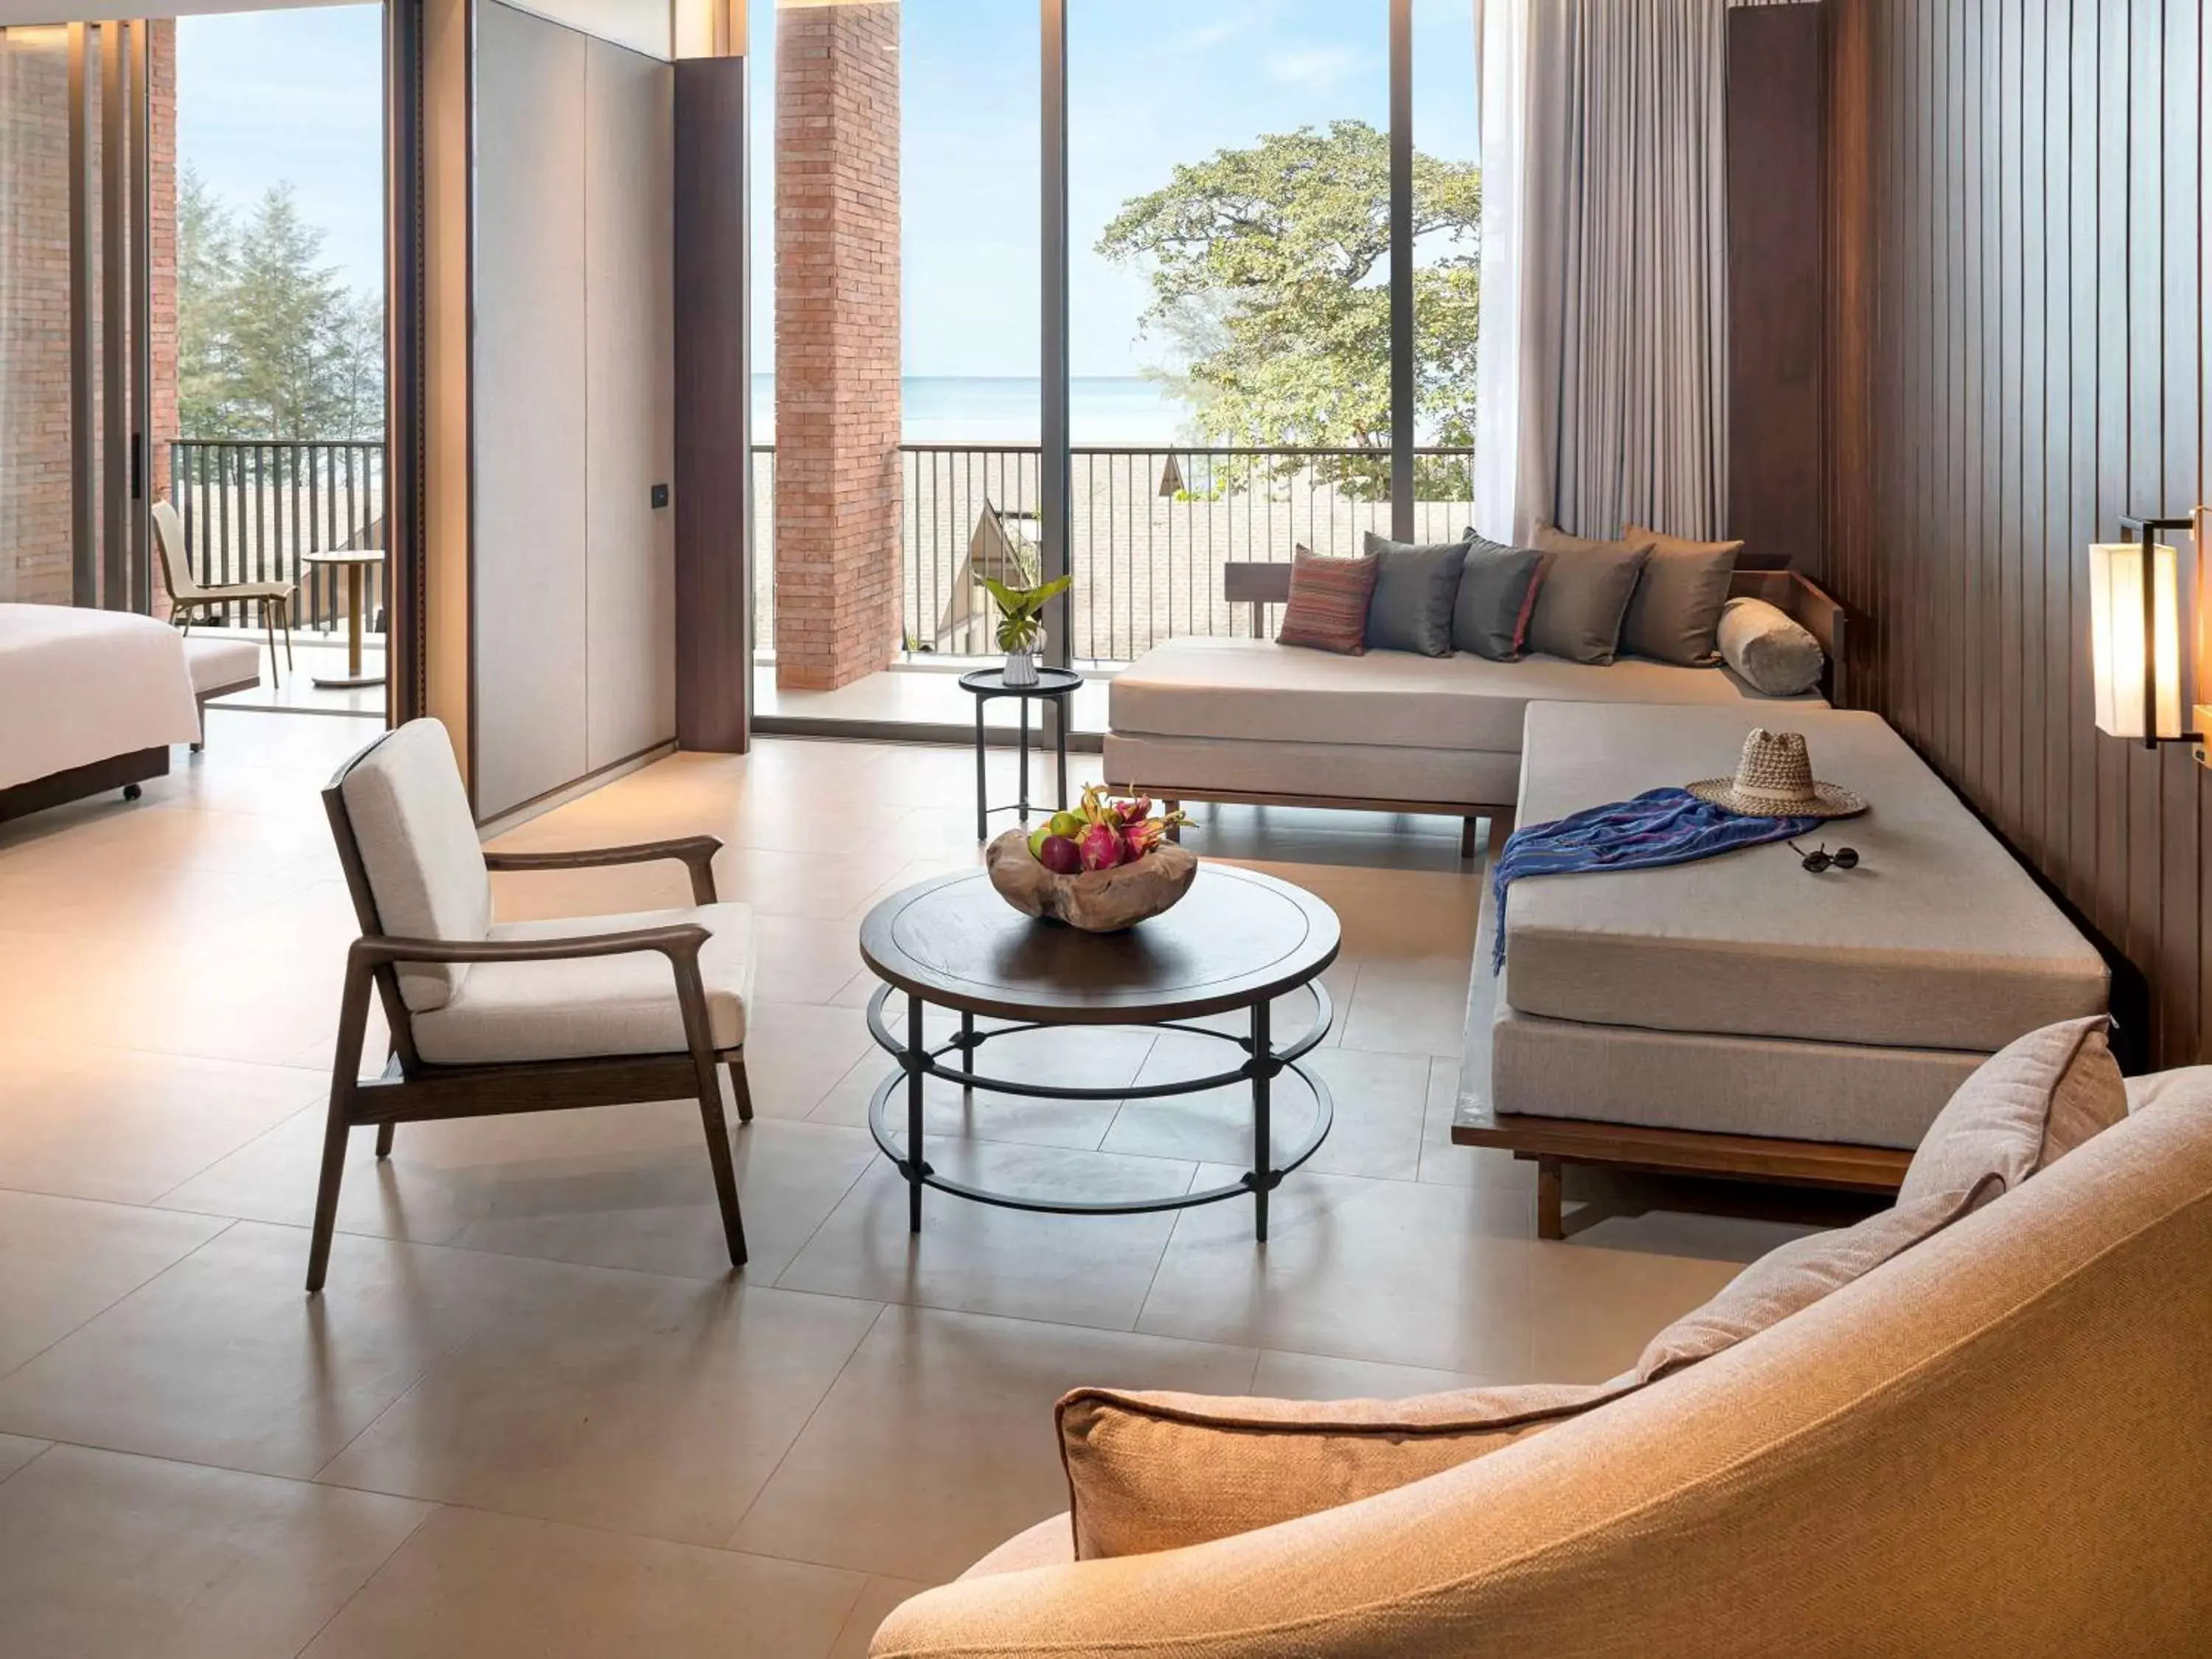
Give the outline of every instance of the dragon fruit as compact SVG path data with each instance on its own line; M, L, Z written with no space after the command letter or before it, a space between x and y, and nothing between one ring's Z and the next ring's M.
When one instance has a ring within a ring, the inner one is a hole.
M1151 799L1140 798L1119 803L1117 811L1124 827L1138 825L1150 817L1152 806Z
M1070 875L1079 873L1082 867L1082 860L1076 841L1066 836L1048 835L1042 842L1037 854L1039 862L1054 874Z
M1124 844L1121 832L1115 827L1104 823L1093 823L1080 837L1079 848L1082 867L1086 871L1112 869L1123 861Z

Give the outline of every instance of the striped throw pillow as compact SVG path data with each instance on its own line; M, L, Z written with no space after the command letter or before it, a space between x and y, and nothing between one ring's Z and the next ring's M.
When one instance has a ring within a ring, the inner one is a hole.
M1300 546L1295 552L1289 596L1277 642L1344 654L1364 654L1366 619L1381 561L1375 556L1340 560L1320 556Z

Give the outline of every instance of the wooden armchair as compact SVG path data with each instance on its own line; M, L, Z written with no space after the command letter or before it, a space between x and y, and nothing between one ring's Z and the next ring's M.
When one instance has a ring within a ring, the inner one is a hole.
M289 606L296 583L286 580L203 586L194 578L186 553L184 526L174 505L166 500L155 501L151 512L155 544L173 615L186 634L196 615L234 603L257 605L270 646L271 672L282 683L276 664L276 629L283 629L286 669L292 666Z
M307 1282L311 1293L324 1285L350 1129L375 1125L379 1158L389 1155L397 1123L696 1097L730 1258L739 1267L747 1259L717 1066L726 1066L740 1121L753 1116L742 1055L755 959L750 909L717 900L711 862L721 842L708 836L575 852L486 854L481 848L448 737L441 723L426 718L391 731L347 762L322 794L362 933L349 951ZM599 867L674 859L690 870L692 907L630 915L501 924L492 920L489 872ZM359 1074L372 984L387 1018L394 1050L382 1076L365 1080Z

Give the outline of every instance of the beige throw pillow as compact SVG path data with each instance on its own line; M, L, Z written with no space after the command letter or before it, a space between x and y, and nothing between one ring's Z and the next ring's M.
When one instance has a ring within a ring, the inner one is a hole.
M1652 1382L1732 1346L1814 1304L1941 1230L1973 1207L1973 1192L1951 1192L1901 1204L1844 1231L1817 1233L1782 1246L1753 1263L1707 1304L1668 1327L1647 1346L1634 1371L1641 1382Z
M1085 1389L1069 1394L1058 1403L1057 1418L1079 1560L1133 1555L1193 1545L1295 1519L1401 1486L1464 1463L1634 1389L1637 1379L1627 1375L1600 1385L1524 1386L1466 1390L1394 1401L1364 1400L1324 1403Z
M1960 1086L1925 1134L1899 1190L1899 1206L1936 1194L1966 1190L1984 1203L2128 1115L2127 1089L2109 1048L2107 1018L2099 1015L2050 1025L2021 1037L1987 1060Z

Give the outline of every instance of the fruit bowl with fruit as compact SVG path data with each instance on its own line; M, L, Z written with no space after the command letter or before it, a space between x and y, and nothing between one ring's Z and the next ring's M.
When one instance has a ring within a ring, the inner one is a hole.
M1120 932L1170 908L1186 894L1197 872L1197 858L1168 839L1169 831L1187 821L1180 811L1155 816L1150 799L1115 799L1096 786L1085 789L1079 811L1060 812L1033 830L1011 830L993 841L986 850L986 868L994 889L1019 911L1093 932Z

